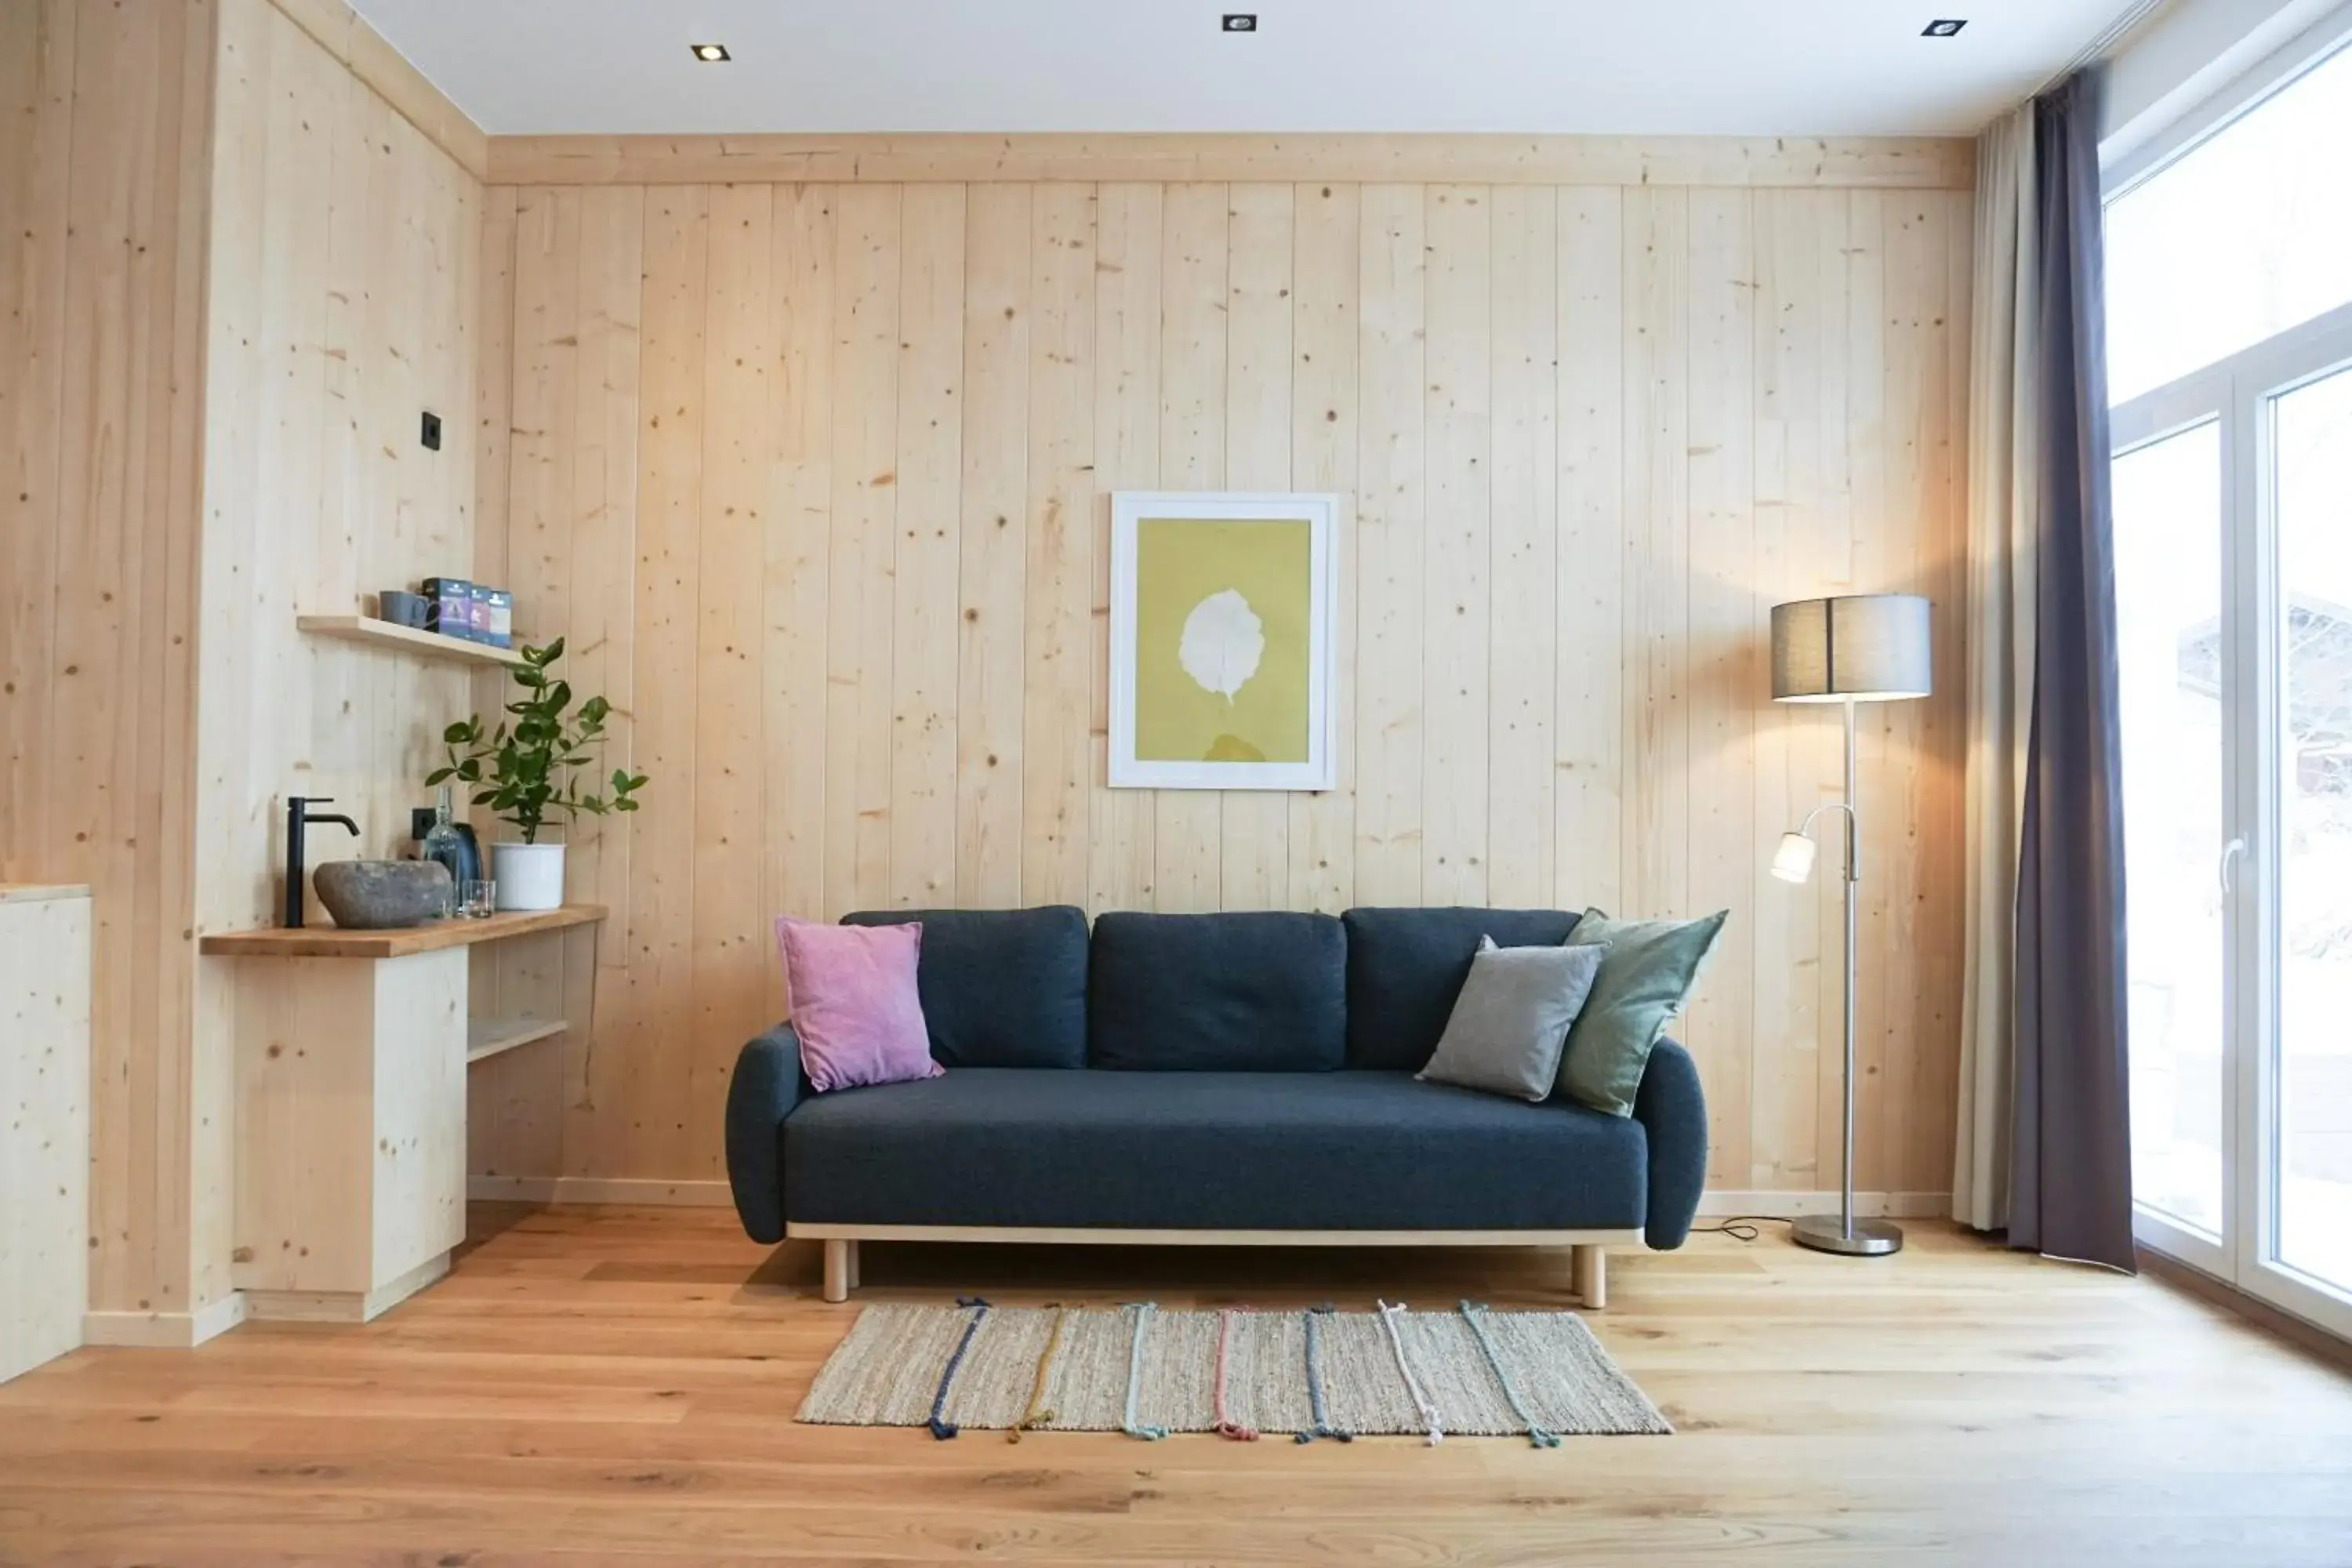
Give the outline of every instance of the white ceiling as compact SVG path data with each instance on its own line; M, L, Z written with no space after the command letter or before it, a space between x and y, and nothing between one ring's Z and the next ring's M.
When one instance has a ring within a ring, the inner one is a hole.
M2123 0L355 0L371 23L490 133L970 131L1486 132L1748 134L1969 133L2040 85L2126 8ZM1255 35L1221 33L1225 10L1257 12ZM726 43L732 64L698 65L688 45ZM1918 36L1938 16L1969 20L1955 40Z

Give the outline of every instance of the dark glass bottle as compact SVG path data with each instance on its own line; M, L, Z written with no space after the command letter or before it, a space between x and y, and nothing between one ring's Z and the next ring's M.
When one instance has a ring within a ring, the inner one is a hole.
M419 844L421 858L442 864L449 873L450 886L442 913L445 919L456 914L465 879L477 872L469 872L467 863L469 858L465 839L453 821L454 790L450 784L440 785L433 826Z

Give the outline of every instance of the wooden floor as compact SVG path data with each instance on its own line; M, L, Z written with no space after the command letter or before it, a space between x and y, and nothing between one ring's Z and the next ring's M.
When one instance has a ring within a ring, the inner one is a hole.
M1676 1254L1618 1256L1599 1334L1680 1428L1673 1438L1573 1438L1553 1452L1503 1439L1235 1444L1203 1436L1148 1446L1116 1435L1002 1436L795 1426L790 1418L816 1368L859 1309L819 1300L814 1247L770 1255L714 1210L503 1210L478 1206L471 1247L449 1279L368 1328L250 1324L194 1352L89 1349L0 1389L0 1563L26 1563L946 1562L1443 1564L1754 1563L2352 1564L2352 1380L2164 1286L2012 1257L1930 1225L1894 1260L1853 1261L1712 1236ZM1001 1301L1152 1297L1164 1303L1368 1304L1378 1291L1437 1309L1467 1293L1502 1304L1567 1304L1568 1259L1496 1253L1257 1253L866 1247L865 1300L982 1291Z

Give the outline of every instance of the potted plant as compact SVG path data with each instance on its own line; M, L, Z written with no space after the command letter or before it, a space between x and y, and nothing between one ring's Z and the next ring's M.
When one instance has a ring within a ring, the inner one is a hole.
M637 811L635 795L648 777L614 768L603 794L583 788L581 779L605 739L604 726L611 706L603 696L589 698L572 712L572 689L549 672L565 647L560 637L545 647L521 647L522 665L512 672L520 696L504 709L513 718L486 731L480 714L449 726L444 734L448 763L427 776L430 786L454 780L470 787L473 805L486 805L520 834L520 841L494 842L492 873L500 910L543 910L561 907L564 895L564 845L540 842L541 831L553 822L583 813L597 816Z

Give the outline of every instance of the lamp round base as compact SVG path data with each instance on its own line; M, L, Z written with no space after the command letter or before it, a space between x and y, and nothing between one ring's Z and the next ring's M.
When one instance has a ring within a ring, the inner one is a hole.
M1848 1256L1885 1256L1900 1250L1904 1240L1900 1227L1884 1220L1855 1218L1849 1232L1837 1214L1804 1215L1792 1223L1790 1238L1799 1245L1816 1250Z

